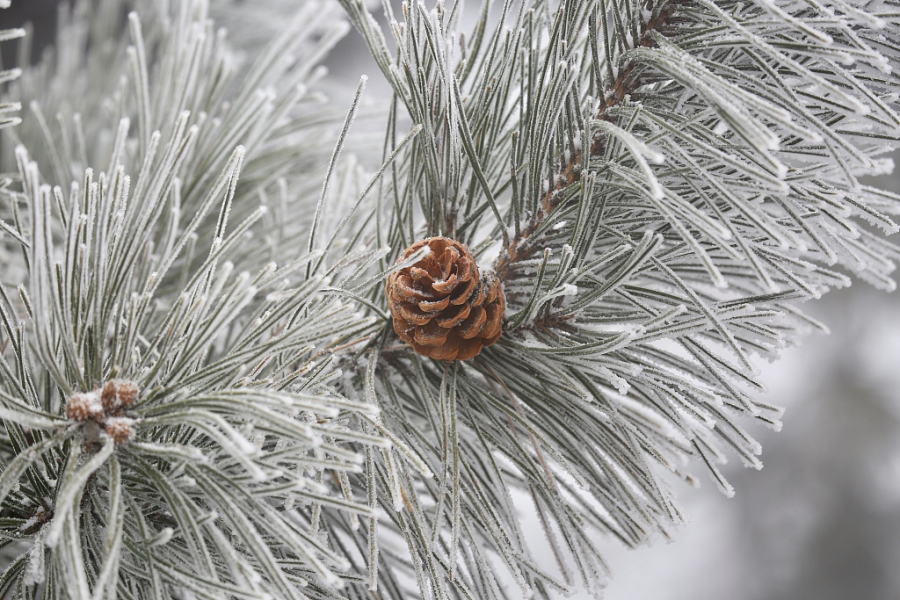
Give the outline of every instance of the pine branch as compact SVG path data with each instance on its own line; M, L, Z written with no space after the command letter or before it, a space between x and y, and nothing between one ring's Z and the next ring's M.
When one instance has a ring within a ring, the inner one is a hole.
M696 485L686 465L691 457L703 464L724 494L735 493L718 469L732 451L748 467L760 468L758 445L740 423L743 416L779 429L780 409L760 401L755 356L771 357L816 324L801 314L794 304L848 284L849 278L823 264L851 268L886 285L897 251L844 219L865 213L893 232L895 227L881 210L890 205L860 189L854 173L879 172L880 141L897 140L894 109L876 99L892 87L881 56L852 32L863 24L848 13L832 18L805 7L694 3L581 2L529 3L516 17L509 2L491 27L485 11L459 56L453 56L456 11L408 3L400 23L385 9L397 50L394 54L371 16L350 0L342 2L393 89L395 106L423 128L389 184L376 237L399 250L415 239L442 234L468 243L477 255L499 252L495 268L503 281L509 311L499 343L460 367L454 377L397 343L389 324L369 356L386 372L369 393L381 400L383 423L425 460L437 481L396 477L383 500L386 511L397 496L427 498L425 505L405 504L417 526L400 516L393 521L411 549L410 563L420 587L451 595L495 597L496 576L480 567L477 557L453 550L458 539L498 549L523 595L574 585L576 576L589 588L599 589L605 567L586 530L613 535L634 546L682 519L670 491L652 474L655 464ZM506 488L529 490L546 532L576 569L559 568L563 580L533 564ZM873 113L842 111L867 84L880 91L864 93ZM796 93L788 78L817 82L824 95ZM851 71L830 61L850 51L861 66ZM884 132L878 142L843 134L872 128ZM454 460L479 466L450 475L446 465ZM365 377L357 371L342 393L359 390ZM450 389L457 404L451 416L443 400ZM379 585L397 586L381 567ZM483 463L492 455L509 468ZM373 285L369 296L375 303L382 291ZM468 528L454 529L458 512ZM835 206L852 197L855 209Z
M302 274L320 253L302 254L296 242L309 232L286 217L309 208L297 195L320 184L317 176L295 166L318 170L326 143L311 141L336 125L334 116L305 92L313 70L303 51L322 52L346 26L300 17L261 55L246 77L237 78L223 36L216 36L199 3L162 13L142 2L143 18L132 12L123 35L124 5L111 0L98 4L80 2L64 22L56 54L25 74L10 92L30 99L31 116L5 139L16 145L13 180L0 189L4 259L0 282L0 417L3 422L0 527L17 552L0 581L0 593L29 597L157 597L188 594L200 597L331 597L349 576L341 550L318 536L321 510L375 517L368 507L345 495L347 472L359 471L366 447L385 448L384 439L349 428L354 411L372 418L378 409L334 394L324 373L333 354L368 337L374 320L351 312L323 281L336 273L334 266L311 278ZM337 269L358 270L365 256L346 256Z
M549 188L540 199L540 208L530 219L528 225L519 231L505 251L498 259L494 268L501 280L505 280L511 263L528 259L538 247L528 245L527 239L538 230L545 217L554 211L565 198L564 189L581 180L582 173L583 153L582 148L571 148L569 153L571 157L551 180ZM635 74L633 65L627 63L608 74L612 84L602 92L603 101L595 116L596 120L615 121L610 112L645 84L639 73ZM659 3L649 2L651 15L648 20L639 24L639 34L637 46L654 48L655 40L652 33L657 31L664 34L673 28L672 21L677 20L676 13L680 2L673 0ZM603 154L606 136L601 132L596 132L590 144L589 156L598 157ZM596 28L596 23L592 23L592 27Z

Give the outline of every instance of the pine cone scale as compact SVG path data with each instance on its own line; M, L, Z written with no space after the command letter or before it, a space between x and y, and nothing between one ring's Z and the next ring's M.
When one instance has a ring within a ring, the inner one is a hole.
M418 304L419 308L424 312L432 312L444 310L449 306L451 300L448 296L443 299L435 301L419 301Z
M502 317L496 303L490 303L485 310L486 312L486 323L480 334L485 339L491 344L498 339L502 331L501 321Z
M422 310L415 304L398 303L395 306L400 317L416 325L424 325L428 323L432 316Z
M482 274L473 257L465 246L448 238L436 237L418 241L406 250L400 260L404 260L427 244L431 252L414 264L391 274L385 284L394 331L418 353L441 361L468 360L478 355L483 348L496 342L502 331L502 320L505 304L500 282L492 273Z
M405 277L398 280L395 284L395 289L400 296L406 299L433 299L435 295L419 288L418 290L410 277Z
M456 360L459 356L459 340L454 338L450 340L446 343L438 347L431 353L431 357L438 360L449 361Z
M471 312L470 316L458 326L460 336L465 339L470 339L479 334L487 319L487 314L484 308L480 306L475 306Z
M458 287L451 296L451 303L455 305L461 305L467 302L478 282L474 278L470 278L465 284Z
M435 319L440 326L448 329L457 325L467 318L471 312L472 307L467 304L463 304L457 307L456 312L448 311L444 311L441 316Z
M415 325L404 319L393 319L392 321L394 330L401 338L406 339L414 335L415 329Z
M449 332L433 321L424 326L416 328L414 338L417 343L424 346L438 346L447 342Z
M454 273L447 278L439 282L436 282L432 285L432 289L436 291L439 294L443 294L448 293L455 289L459 280Z
M410 276L413 280L420 281L424 280L428 283L433 283L434 279L430 273L426 269L419 267L410 267Z

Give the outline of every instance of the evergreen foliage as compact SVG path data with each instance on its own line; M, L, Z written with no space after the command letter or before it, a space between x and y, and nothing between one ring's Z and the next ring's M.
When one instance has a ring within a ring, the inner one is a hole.
M7 113L18 111L21 107L18 102L5 102L0 104L0 129L18 124L21 120L17 117L9 116ZM24 37L26 33L24 29L17 28L15 29L9 29L0 31L0 43ZM5 69L0 72L0 86L16 79L20 74L20 69ZM0 9L4 9L10 7L10 0L0 0Z
M14 84L8 94L28 107L22 123L3 132L0 198L0 504L0 545L10 562L0 581L0 594L25 598L490 598L544 597L583 587L599 595L608 573L595 541L606 535L633 546L670 534L681 519L667 473L697 485L695 469L706 470L725 495L734 493L717 468L730 455L758 469L760 448L744 427L755 421L779 429L780 410L761 400L756 360L769 359L817 324L801 312L802 303L858 278L889 290L898 249L887 241L900 197L867 184L862 177L891 171L890 153L900 136L895 68L900 57L900 13L894 1L516 0L480 3L473 30L464 32L463 2L407 3L397 15L385 1L386 31L361 0L306 4L245 67L209 14L237 24L247 8L236 2L84 0L63 14L56 50ZM502 282L507 308L502 337L471 361L444 363L415 354L393 331L384 290L385 277L423 257L424 250L394 263L413 242L438 234L461 242ZM368 172L350 155L378 153L351 128L364 92L364 78L345 117L311 91L326 74L315 66L347 29L342 12L362 36L391 90L379 167ZM524 501L537 512L556 565L536 560L535 537L520 526ZM133 405L109 391L137 388Z

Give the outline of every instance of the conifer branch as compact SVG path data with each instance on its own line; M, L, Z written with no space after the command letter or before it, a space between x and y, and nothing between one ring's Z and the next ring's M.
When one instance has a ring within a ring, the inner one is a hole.
M566 161L555 177L551 178L549 188L540 199L539 209L529 220L528 225L521 229L498 259L494 268L501 280L505 280L509 275L510 264L529 258L539 246L528 244L528 238L538 230L545 217L552 213L565 198L564 189L581 180L583 168L583 148L571 148L569 153L571 158ZM633 64L626 62L610 71L611 84L602 93L603 100L595 116L596 120L614 120L611 114L613 108L621 104L626 97L631 95L645 83L639 73L635 73ZM681 0L667 0L661 3L648 2L653 8L649 19L639 24L638 46L651 47L655 45L654 31L664 35L669 34ZM589 157L600 156L603 152L605 137L603 132L597 131L589 145ZM591 19L591 27L596 27L595 20Z

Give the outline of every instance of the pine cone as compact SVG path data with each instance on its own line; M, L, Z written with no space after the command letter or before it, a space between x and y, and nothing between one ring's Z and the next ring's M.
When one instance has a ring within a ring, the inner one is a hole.
M388 277L386 289L395 332L420 354L443 361L466 360L473 358L486 346L493 344L501 335L501 320L506 306L500 282L492 272L481 273L467 247L460 243L444 237L434 237L416 242L406 250L400 260L407 258L426 244L432 252L413 265L395 272Z
M137 388L133 382L121 380L109 380L104 385L101 392L101 400L104 411L107 416L120 416L122 410L131 406L135 401L137 397Z

